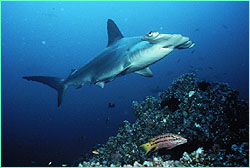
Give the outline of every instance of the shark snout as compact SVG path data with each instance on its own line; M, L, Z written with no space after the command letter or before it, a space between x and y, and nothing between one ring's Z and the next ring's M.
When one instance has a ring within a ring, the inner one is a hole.
M193 47L195 44L195 43L191 41L188 37L183 36L180 34L173 34L172 37L167 40L170 43L176 48L179 49L184 49Z
M172 47L180 49L189 48L193 47L194 45L195 44L191 41L190 41L188 37L185 37L180 34L160 34L159 32L155 31L154 32L150 32L144 36L142 37L142 41L147 41L153 44L158 44L162 46L162 48L168 48Z
M154 44L157 43L168 40L170 37L171 39L171 34L160 34L160 33L156 31L152 31L147 34L143 36L141 40L143 41L147 41Z
M188 39L188 40L185 41L175 47L176 48L181 49L192 48L195 44L195 43Z

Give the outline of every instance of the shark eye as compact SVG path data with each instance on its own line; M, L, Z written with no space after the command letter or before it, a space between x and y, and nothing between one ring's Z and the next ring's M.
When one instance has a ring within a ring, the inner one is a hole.
M159 32L155 31L150 31L150 32L143 36L142 39L144 41L156 40L158 38Z
M149 37L153 36L153 32L151 30L148 34Z
M153 37L153 38L158 36L159 34L159 32L155 31L151 31L146 35L149 37Z

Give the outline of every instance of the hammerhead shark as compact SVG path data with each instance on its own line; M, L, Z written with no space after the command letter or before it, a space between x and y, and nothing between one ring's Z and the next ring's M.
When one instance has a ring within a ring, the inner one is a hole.
M122 76L132 73L136 73L145 77L152 77L153 75L152 71L150 70L149 66L155 63L165 57L175 49L175 48L180 49L190 48L194 46L194 42L190 41L188 37L185 37L179 34L162 34L156 31L151 31L145 35L141 36L129 37L124 37L112 19L108 19L107 23L108 41L106 48L93 59L88 63L79 69L73 69L67 78L64 79L56 77L42 76L24 76L23 78L29 81L34 81L42 83L47 85L57 90L58 94L58 108L61 104L66 90L69 86L75 86L78 88L80 88L86 83L94 84L102 88L104 88L105 83L111 82L116 78Z

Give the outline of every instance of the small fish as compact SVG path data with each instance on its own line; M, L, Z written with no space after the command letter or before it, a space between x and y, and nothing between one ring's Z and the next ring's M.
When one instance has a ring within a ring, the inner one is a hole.
M108 106L108 108L114 108L115 106L115 104L109 103Z
M168 70L167 75L171 75L175 73L173 71L169 71Z
M48 165L51 165L52 163L53 162L49 162Z
M151 93L157 93L165 91L163 89L153 88L151 89L150 90Z
M152 151L155 151L159 149L164 148L171 149L177 146L182 144L187 143L187 139L184 138L179 135L174 134L170 133L165 133L167 134L160 135L154 138L150 139L150 141L140 146L141 147L145 150L146 154L153 149L155 149Z
M99 155L99 152L95 151L92 151L93 154Z
M214 68L210 66L209 65L208 69L213 70Z
M110 118L108 116L105 120L105 123L108 128L110 125Z
M180 61L180 57L177 61L178 64Z
M78 140L79 143L83 141L84 137L83 139L83 136L80 136L79 135Z
M198 56L198 59L202 61L206 58L202 56Z
M198 67L197 69L198 71L202 71L204 69L202 67Z
M156 93L163 92L165 90L159 88L161 87L157 86L156 88L151 88L150 91L152 93Z
M67 167L67 164L63 164L60 166L64 167Z
M224 29L228 29L228 26L223 24L222 26Z

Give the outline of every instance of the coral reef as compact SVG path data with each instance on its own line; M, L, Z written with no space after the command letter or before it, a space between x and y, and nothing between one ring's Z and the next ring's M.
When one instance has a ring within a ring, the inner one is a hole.
M190 167L194 166L201 167L209 166L204 162L205 160L206 154L205 154L203 149L202 148L198 148L198 149L190 154L189 154L186 152L184 152L182 157L181 157L179 161L169 160L171 161L163 161L161 157L154 157L152 161L145 161L141 164L137 161L136 161L132 164L125 164L121 166L124 167ZM81 167L102 167L105 165L102 165L98 162L88 162L84 161L84 162L79 164L78 166ZM116 167L116 165L114 164L109 165L112 167Z
M174 81L170 87L165 91L159 94L158 98L148 96L140 103L136 101L131 102L137 119L133 125L125 120L120 127L117 135L109 138L106 144L102 145L95 149L100 155L89 155L85 158L85 162L79 164L86 166L156 166L157 159L160 166L168 167L174 166L248 166L249 162L248 157L249 152L248 147L248 140L249 136L248 123L249 115L247 102L238 98L238 92L230 88L228 84L222 83L209 83L198 79L192 74L184 74ZM147 155L138 147L145 143L150 139L156 136L165 133L172 133L181 135L188 140L188 143L179 146L171 150L162 149L156 152L152 152Z

